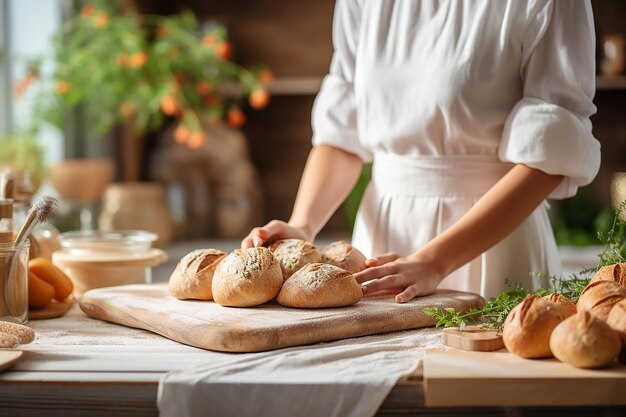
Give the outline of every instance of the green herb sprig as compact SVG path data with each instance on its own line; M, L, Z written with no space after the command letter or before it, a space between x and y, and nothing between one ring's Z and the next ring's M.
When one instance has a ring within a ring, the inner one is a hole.
M527 291L519 283L515 284L508 280L504 282L513 289L501 293L487 302L483 308L473 308L463 313L458 311L451 307L443 309L435 307L428 307L424 309L424 313L436 319L435 327L462 327L469 324L478 324L486 328L491 328L502 331L506 317L513 308L530 295L544 296L556 292L576 302L581 292L590 281L590 277L573 275L568 278L553 276L549 277L554 289L538 289L534 291Z

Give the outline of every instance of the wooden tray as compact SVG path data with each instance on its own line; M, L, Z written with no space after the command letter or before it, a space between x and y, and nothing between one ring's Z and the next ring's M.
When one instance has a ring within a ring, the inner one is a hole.
M308 310L283 307L273 302L255 308L237 308L223 307L211 301L180 301L169 295L166 285L128 285L97 289L86 292L80 300L80 307L88 316L116 323L148 330L185 344L212 350L230 352L256 352L374 334L432 326L436 321L422 312L425 307L434 306L441 308L452 307L464 311L481 305L485 302L480 295L442 290L433 295L416 299L404 304L396 304L392 295L366 299L351 307Z

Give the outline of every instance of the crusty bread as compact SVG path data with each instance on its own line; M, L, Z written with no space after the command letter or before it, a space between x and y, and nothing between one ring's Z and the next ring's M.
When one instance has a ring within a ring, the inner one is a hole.
M572 301L561 294L557 293L553 293L543 297L543 299L550 301L554 303L563 308L567 317L577 313L576 305Z
M283 283L282 273L280 264L268 248L262 247L255 247L246 249L238 249L228 255L219 263L213 278L212 291L215 302L223 306L240 307L249 307L262 304L276 297Z
M305 266L291 276L284 284L277 298L278 302L282 305L290 307L309 308L341 307L355 304L362 299L362 289L350 272L329 264L313 263Z
M623 286L626 286L626 263L615 263L617 264L607 265L599 269L594 275L591 282L594 282L600 280L604 280L613 281Z
M306 241L298 239L285 239L274 242L269 248L276 258L280 263L283 275L283 280L287 280L294 273L309 263L317 263L321 262L322 258L321 252L312 244Z
M550 346L555 358L579 368L595 368L605 366L614 360L619 353L621 343L618 336L607 323L587 311L583 310L560 323L553 331L550 340Z
M559 305L536 295L532 295L526 298L511 311L505 321L503 332L503 340L506 347L509 351L524 358L539 358L552 356L549 342L551 333L555 327L567 317L567 310Z
M181 259L171 276L169 282L169 290L172 295L179 299L187 299L212 300L212 281L215 270L218 264L228 253L214 249L199 249L191 252Z
M621 349L621 353L619 358L622 363L626 364L626 300L622 300L614 305L609 314L607 320L607 324L617 333L621 340L622 345Z
M626 297L626 287L622 286L614 281L604 280L598 280L589 283L587 287L582 291L577 304L577 311L587 311L603 320L607 319L609 313L614 305Z
M362 271L366 268L365 264L366 258L361 252L350 244L342 240L342 241L333 242L321 249L322 255L322 262L324 263L333 265L343 269L353 274Z

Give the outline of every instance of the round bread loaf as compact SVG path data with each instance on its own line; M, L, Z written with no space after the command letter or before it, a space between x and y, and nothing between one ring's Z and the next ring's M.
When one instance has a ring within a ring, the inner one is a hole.
M321 249L322 255L322 262L324 263L333 265L343 269L353 274L364 270L366 267L365 263L366 259L364 255L350 244L342 240L342 241L333 242Z
M338 307L352 305L361 300L363 294L361 287L350 272L329 264L313 263L305 266L295 273L284 283L277 300L282 306L305 308L315 308Z
M582 291L577 304L577 311L587 311L603 320L607 319L609 313L615 304L626 298L626 287L620 285L613 281L603 280L597 280L588 284L586 288Z
M621 340L622 345L619 359L622 363L626 364L626 300L622 300L614 305L607 319L607 324L617 333Z
M594 282L600 280L604 280L613 281L621 285L626 287L626 263L615 263L617 264L608 265L604 266L597 271L590 282Z
M221 260L213 276L212 289L214 301L223 306L240 307L248 307L262 304L276 297L283 283L282 273L280 263L266 247L255 247L246 249L237 249Z
M169 282L169 290L172 295L179 299L187 299L212 300L212 281L215 270L219 262L228 254L220 250L212 249L199 249L191 252L181 259L171 276Z
M304 266L310 263L317 263L321 262L322 258L321 252L312 244L306 241L298 239L285 239L274 242L269 248L276 258L280 263L284 281Z
M580 368L596 368L604 366L613 361L619 353L621 343L618 336L607 323L587 311L583 310L560 323L553 331L550 340L550 347L555 357L561 361Z
M561 294L557 293L553 293L543 297L543 299L550 301L554 303L563 308L565 313L566 317L576 314L577 311L576 306L571 300Z
M506 347L509 351L523 358L539 358L552 356L549 343L551 334L554 328L567 317L567 311L564 307L535 295L531 295L511 310L505 321L503 332L503 340Z

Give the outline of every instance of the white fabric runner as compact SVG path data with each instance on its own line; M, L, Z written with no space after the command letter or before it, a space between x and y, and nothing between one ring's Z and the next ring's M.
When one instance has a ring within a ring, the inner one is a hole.
M440 331L431 328L350 339L304 347L297 347L268 352L249 354L227 354L214 352L215 358L205 365L188 370L168 373L161 381L159 387L158 406L162 417L222 416L289 417L295 416L358 417L373 416L396 383L401 377L409 374L417 368L426 348L441 346L439 342Z

